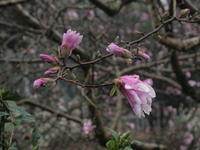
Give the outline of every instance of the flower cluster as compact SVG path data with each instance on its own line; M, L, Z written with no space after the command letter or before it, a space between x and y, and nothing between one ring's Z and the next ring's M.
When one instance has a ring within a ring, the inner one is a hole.
M152 100L156 95L154 89L151 87L153 83L152 79L148 79L143 81L140 80L138 75L125 75L116 80L114 80L118 82L113 82L118 84L120 89L123 94L127 99L133 110L138 117L142 117L146 116L143 114L149 114L151 111L151 106ZM70 29L65 33L64 32L63 37L62 42L58 50L58 56L54 56L45 54L40 54L40 58L44 61L49 63L54 66L48 69L48 70L43 73L46 75L54 74L58 73L60 78L60 72L62 75L63 71L63 65L65 68L65 58L68 58L71 54L74 49L79 45L82 40L83 36L76 32ZM116 43L112 43L107 46L106 50L116 56L124 57L133 59L133 54L128 50L115 44ZM45 85L56 81L56 79L48 78L41 78L34 81L33 86L34 88L38 88ZM83 128L84 133L87 134L92 130L92 125L90 121L84 123ZM142 50L138 50L136 55L138 55L144 58L149 60L150 58L151 57Z
M62 43L58 51L58 57L50 55L45 54L41 54L39 55L42 60L49 63L53 65L54 66L48 69L48 70L43 73L46 75L55 74L59 72L60 68L59 63L60 65L59 59L63 59L69 57L74 49L79 45L82 40L83 36L76 32L77 31L73 31L70 29L65 33L63 35ZM34 89L35 88L38 88L52 82L56 81L50 78L38 78L40 79L35 80L33 84Z

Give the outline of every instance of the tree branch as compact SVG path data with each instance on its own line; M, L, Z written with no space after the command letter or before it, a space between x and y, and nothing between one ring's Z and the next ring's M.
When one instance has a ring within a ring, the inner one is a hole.
M62 117L68 120L71 120L77 123L82 124L82 120L78 118L76 118L67 114L60 112L55 111L55 109L47 106L45 106L41 104L28 100L24 99L26 100L22 100L17 103L18 105L27 104L40 108L43 110L53 113L60 117Z

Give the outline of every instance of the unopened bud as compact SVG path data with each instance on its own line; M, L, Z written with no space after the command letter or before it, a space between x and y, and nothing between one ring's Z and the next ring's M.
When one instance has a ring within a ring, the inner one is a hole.
M48 70L44 72L45 75L54 74L58 72L60 68L61 67L57 66L55 67L49 68Z
M182 18L187 17L190 13L190 9L187 8L180 11L180 18Z
M46 84L55 82L55 80L51 78L40 78L36 80L35 80L33 84L33 88L38 88L42 86L45 86Z

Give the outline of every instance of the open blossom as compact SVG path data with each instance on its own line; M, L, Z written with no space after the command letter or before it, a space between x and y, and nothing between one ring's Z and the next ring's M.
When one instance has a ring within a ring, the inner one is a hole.
M132 108L132 109L139 118L145 116L144 114L145 112L148 116L150 114L151 110L152 98L156 97L156 95L154 89L148 84L147 83L140 80L138 75L127 75L119 77L119 81L120 89L123 94L127 99Z
M35 80L33 84L33 88L39 88L49 82L52 82L53 80L49 78L40 78L36 80Z
M67 31L67 32L63 34L62 44L61 45L62 51L61 53L62 57L70 56L71 52L79 45L82 40L83 36L78 33L77 32L70 29L68 30Z
M113 43L111 43L111 45L110 43L106 49L107 51L117 56L125 56L132 57L131 51L130 53L128 50L127 50L121 47L120 47L117 45Z
M54 56L49 55L45 54L41 54L39 55L41 59L47 62L57 64L57 61Z
M84 121L83 128L83 133L87 135L93 130L93 126L91 121L89 120L85 122Z

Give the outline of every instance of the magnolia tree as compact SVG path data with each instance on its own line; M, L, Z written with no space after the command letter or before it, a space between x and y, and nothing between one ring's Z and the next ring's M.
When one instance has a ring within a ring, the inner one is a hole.
M200 44L200 16L198 0L117 0L113 1L107 0L102 1L98 0L72 0L54 1L44 0L40 1L12 0L0 1L0 10L2 14L0 22L1 34L1 68L2 77L0 81L2 86L0 90L0 140L0 149L4 150L11 149L84 149L133 150L151 150L155 149L162 150L174 149L187 150L198 150L200 146L200 126L199 122L200 112L198 108L200 100L200 90L199 71L200 55L198 51ZM27 104L25 110L21 105Z

